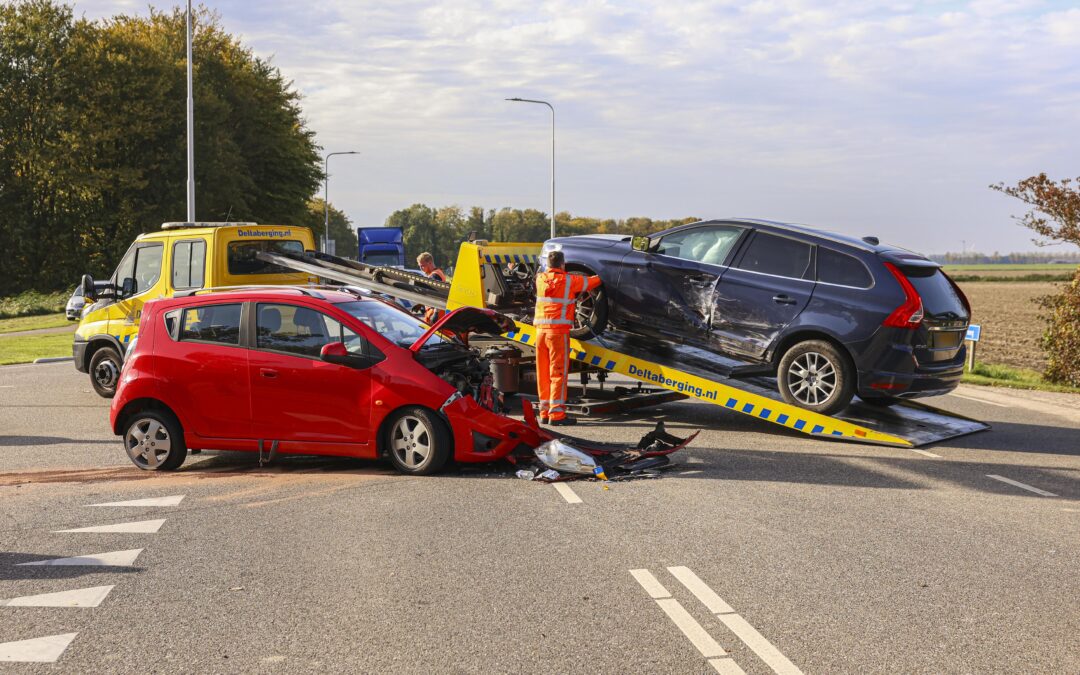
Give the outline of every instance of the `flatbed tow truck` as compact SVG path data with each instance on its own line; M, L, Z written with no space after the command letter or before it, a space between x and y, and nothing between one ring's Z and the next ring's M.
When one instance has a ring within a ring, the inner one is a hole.
M681 344L661 342L610 331L600 337L585 341L570 339L573 370L581 374L582 385L576 392L580 401L567 410L572 414L602 414L686 398L693 398L815 437L911 448L989 429L987 424L912 401L900 401L887 409L857 401L836 415L821 415L782 401L771 378L738 376L738 363ZM530 323L536 295L531 282L536 273L541 244L479 242L461 244L452 282L443 282L394 268L374 266L312 251L302 254L258 253L260 259L341 284L431 307L451 309L467 306L497 310L513 318L516 326L502 336L506 342L532 349L537 331ZM610 372L639 381L636 388L597 391L586 386L594 375L602 385Z

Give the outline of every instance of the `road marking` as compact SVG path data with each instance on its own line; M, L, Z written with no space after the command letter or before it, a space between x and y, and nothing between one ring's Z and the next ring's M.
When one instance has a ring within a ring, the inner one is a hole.
M716 671L722 675L745 675L745 670L744 672L730 656L723 658L718 658L710 659L709 663Z
M656 602L671 620L709 662L717 672L727 675L746 675L730 656L685 609L654 576L649 570L645 569L630 570L631 575Z
M1052 497L1057 497L1057 494L1046 491L1002 476L991 474L987 474L988 477L1020 488L1043 496Z
M689 475L700 474L704 472L701 470L689 470L691 471L686 471L680 472L679 476L680 475Z
M1011 406L986 400L984 399L951 392L949 395L967 400L1004 408L1010 408Z
M114 506L129 507L160 506L173 506L177 505L184 499L184 495L176 495L167 497L151 498L116 502L92 504L87 506L100 507L110 507Z
M653 599L658 599L671 597L670 593L655 577L649 570L645 569L630 570L631 574Z
M582 502L581 498L570 488L570 486L564 483L553 483L554 487L567 502L573 504Z
M930 452L915 448L906 448L911 451L928 457L935 458L941 458L941 456Z
M678 600L671 598L655 600L672 621L694 645L705 658L712 658L728 655L723 649L708 633L683 607Z
M106 566L125 567L133 565L136 559L143 549L133 549L131 550L118 551L72 557L44 560L17 564L17 566Z
M685 566L667 567L668 571L694 595L700 601L704 604L709 611L715 614L724 613L734 613L733 609L693 572Z
M47 663L54 662L60 657L78 633L69 633L4 643L0 643L0 662L34 662Z
M739 614L735 613L716 615L720 620L770 667L777 675L802 675L802 671L789 660L773 645Z
M700 459L701 458L691 456L686 458L685 463L688 464L705 464L704 460Z
M15 385L0 385L0 388L15 388Z
M20 597L5 601L0 601L0 606L17 607L97 607L115 586L108 585L81 589Z
M82 528L53 531L53 533L157 533L160 528L166 519L158 519L156 520L150 520L133 522L121 523L110 525L94 526Z
M802 675L802 671L789 660L773 645L721 598L691 570L685 567L669 567L668 571L694 595L712 613L778 675Z
M1068 508L1063 508L1062 510L1066 512L1080 512L1080 510L1076 509Z

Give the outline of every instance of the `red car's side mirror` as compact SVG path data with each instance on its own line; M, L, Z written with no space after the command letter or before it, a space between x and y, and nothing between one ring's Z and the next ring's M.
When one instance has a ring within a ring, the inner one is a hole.
M333 362L329 357L345 357L350 356L346 346L343 342L332 342L324 345L321 349L320 358L325 361L329 361Z

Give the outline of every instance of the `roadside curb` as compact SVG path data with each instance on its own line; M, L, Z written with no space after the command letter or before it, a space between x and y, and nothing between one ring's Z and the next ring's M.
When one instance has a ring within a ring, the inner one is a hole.
M73 357L47 357L43 358L38 358L33 361L34 364L43 364L63 362L73 361Z

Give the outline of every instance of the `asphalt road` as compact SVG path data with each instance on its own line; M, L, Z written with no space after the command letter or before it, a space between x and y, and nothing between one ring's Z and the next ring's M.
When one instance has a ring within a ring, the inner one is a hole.
M197 454L176 474L159 476L134 469L107 427L107 405L69 363L0 368L0 672L659 672L842 673L1080 672L1080 413L1073 399L964 388L934 404L993 424L993 430L924 448L924 452L814 440L702 403L683 402L577 427L576 434L604 440L635 440L659 418L676 434L705 429L691 448L676 455L681 465L660 479L610 484L574 482L567 491L511 478L493 466L459 469L438 477L410 478L370 462L289 457L261 470L251 455ZM20 563L112 552L111 566L40 566ZM11 599L83 589L82 607L34 607L46 601ZM57 531L130 522L144 523L142 533ZM182 496L178 504L155 506L89 506L99 503ZM31 652L56 662L32 664L2 662Z

